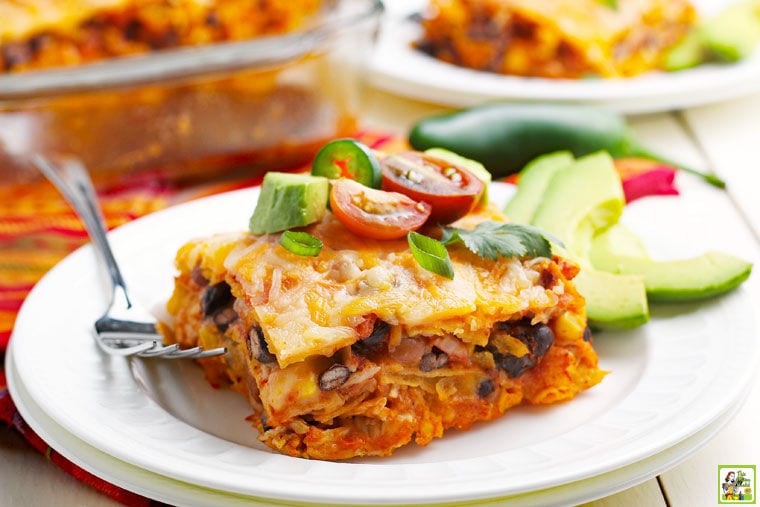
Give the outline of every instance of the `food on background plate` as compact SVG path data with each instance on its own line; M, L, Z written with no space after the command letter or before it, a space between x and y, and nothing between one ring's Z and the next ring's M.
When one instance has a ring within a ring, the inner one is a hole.
M173 320L165 329L167 340L184 346L227 347L227 355L199 361L212 385L228 385L248 398L253 411L250 421L260 432L259 440L287 455L333 460L390 453L407 443L427 444L450 428L465 430L476 422L494 419L518 404L545 404L568 400L601 381L605 373L599 369L586 320L584 300L573 285L578 265L552 253L548 240L536 229L507 223L502 213L477 195L474 207L452 224L402 225L393 219L399 198L366 200L367 192L394 194L344 178L331 181L331 209L306 226L271 234L233 233L192 240L177 252L175 290L167 306ZM394 239L376 239L364 229L349 230L335 207L343 206L334 197L335 191L346 192L374 226L404 231ZM421 171L409 177L413 183L431 179L439 182L442 173ZM474 176L464 167L453 167L452 182ZM273 201L264 186L256 208Z
M287 2L257 2L246 0L74 0L65 1L45 0L0 0L0 72L14 72L35 69L75 65L100 59L142 53L179 46L196 45L285 33L302 25L319 7L320 0L291 0Z
M423 37L415 44L420 49L446 62L465 67L503 74L552 78L627 77L662 68L666 52L687 34L697 21L697 14L693 5L686 0L461 0L431 0L422 18Z

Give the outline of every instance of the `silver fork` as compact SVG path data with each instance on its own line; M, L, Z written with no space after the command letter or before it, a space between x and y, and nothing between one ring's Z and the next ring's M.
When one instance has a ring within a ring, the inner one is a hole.
M189 358L193 359L220 355L226 352L225 348L205 350L201 347L182 349L176 344L166 346L162 344L162 335L157 331L155 318L148 312L139 306L130 295L107 238L105 222L97 202L97 196L86 169L79 161L73 158L63 158L55 163L40 155L33 155L30 160L62 194L74 209L88 231L94 247L105 264L113 289L111 301L104 315L97 320L94 325L96 341L102 350L114 355L164 358L168 359Z

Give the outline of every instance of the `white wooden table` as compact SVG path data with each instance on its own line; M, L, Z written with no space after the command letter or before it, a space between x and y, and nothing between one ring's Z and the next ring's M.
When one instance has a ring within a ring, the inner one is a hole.
M724 200L722 212L730 214L721 234L728 234L742 249L741 256L755 262L756 270L747 284L760 315L760 195L760 95L731 102L683 111L630 118L631 124L647 146L697 169L712 169L728 182L728 191L719 198ZM685 507L715 505L717 501L716 478L718 464L760 464L760 375L744 405L735 417L714 439L673 468L657 477L589 504L595 507L611 506L620 507L662 506ZM0 426L0 506L106 506L119 504L76 481L29 447L17 435ZM367 95L367 125L404 133L415 120L443 109L437 106L408 101L373 90ZM697 181L687 181L687 190L713 192Z

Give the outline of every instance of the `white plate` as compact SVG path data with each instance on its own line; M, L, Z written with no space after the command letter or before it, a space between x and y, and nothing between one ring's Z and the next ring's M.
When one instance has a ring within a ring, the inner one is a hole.
M515 409L502 418L466 432L453 432L423 448L411 446L388 458L339 463L298 459L280 455L258 444L244 420L249 412L242 397L210 388L192 363L133 361L104 356L92 341L91 325L103 310L108 287L91 249L86 246L65 259L38 283L19 312L12 339L17 372L32 400L59 425L94 448L140 468L195 485L264 498L337 504L442 502L487 499L535 491L594 477L653 456L706 428L738 403L758 354L753 307L744 288L709 303L660 308L650 323L636 331L600 334L595 341L602 367L613 372L600 384L569 403L548 407ZM257 188L199 200L147 216L111 233L116 254L137 297L151 307L160 308L172 290L173 254L189 237L245 228L256 200ZM720 205L707 214L709 198L679 223L677 211L691 201L672 200L671 209L654 206L648 220L655 223L666 212L675 228L719 231ZM497 183L490 194L494 200L503 202L511 188ZM727 342L742 354L721 354ZM637 206L639 218L646 219L648 206Z
M16 372L11 345L6 356L6 369L9 387L16 406L24 419L52 448L85 470L113 484L150 498L174 505L192 505L196 507L259 507L275 505L264 499L235 495L174 480L131 465L102 452L70 434L44 413L30 398ZM630 488L675 466L701 447L717 434L741 407L737 405L703 430L658 454L620 469L577 482L515 496L505 497L472 504L482 507L500 505L512 507L556 507L560 505L578 505Z
M632 78L597 80L581 80L526 78L472 70L442 62L414 49L411 44L420 38L421 31L417 23L408 19L409 13L422 12L427 0L385 0L388 11L371 64L371 82L379 88L415 99L458 107L463 107L500 99L528 101L562 101L591 103L626 113L646 113L706 104L743 96L760 90L760 51L739 63L728 65L706 65L678 72L653 72ZM695 4L704 15L714 14L735 0L695 0Z

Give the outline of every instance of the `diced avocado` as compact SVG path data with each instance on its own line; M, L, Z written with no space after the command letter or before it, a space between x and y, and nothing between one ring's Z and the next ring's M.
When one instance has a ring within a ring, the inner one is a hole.
M258 202L249 222L249 229L254 234L267 234L307 225L321 220L325 214L329 193L329 183L327 178L305 174L274 172L268 172L264 177Z
M612 273L639 275L643 277L648 299L652 302L679 302L696 301L713 297L731 291L747 279L751 275L752 264L729 254L715 251L711 251L693 258L668 261L654 260L649 257L643 245L635 234L618 224L593 240L589 258L595 268Z
M723 61L734 62L746 57L754 51L760 41L760 3L755 0L747 0L728 6L716 16L706 21L700 30L700 35L707 50L714 56Z
M508 218L513 222L517 223L530 224L534 214L551 179L557 172L570 166L575 159L570 151L560 151L541 156L528 163L519 173L519 183L515 194L506 205L504 210Z
M617 223L622 213L625 202L622 186L612 159L606 152L599 152L579 158L568 167L555 173L549 182L532 220L532 225L555 235L564 242L569 254L581 265L581 273L575 278L577 287L586 300L588 320L591 325L598 328L633 328L649 321L649 310L642 276L612 274L594 269L587 257L594 236Z
M471 172L484 183L484 190L479 203L484 204L488 203L488 186L492 180L492 175L480 162L464 157L458 154L443 148L431 148L424 151L428 155L463 167Z

